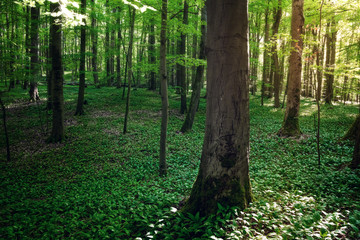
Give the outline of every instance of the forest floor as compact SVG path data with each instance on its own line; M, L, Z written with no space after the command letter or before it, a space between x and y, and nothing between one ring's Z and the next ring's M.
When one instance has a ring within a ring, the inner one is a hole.
M252 188L255 200L251 207L242 211L235 208L229 209L219 205L218 213L207 218L180 213L181 205L189 194L197 174L203 139L205 118L205 98L201 101L192 132L185 134L179 133L184 117L179 112L180 97L171 90L169 95L170 107L167 160L169 168L167 177L162 178L158 176L161 100L159 94L143 89L132 90L128 134L122 133L124 119L125 103L120 89L106 88L97 89L91 85L86 90L85 116L74 116L78 87L65 85L65 112L66 140L59 144L44 143L51 130L51 115L44 111L45 101L38 103L28 103L27 91L19 89L13 90L5 100L7 104L8 124L11 146L12 161L7 163L3 130L0 136L0 207L0 239L228 239L360 239L360 170L352 170L345 166L352 160L353 142L338 142L354 120L359 108L354 105L321 106L321 166L317 164L316 135L314 124L317 105L310 99L302 99L300 125L304 135L299 139L280 138L275 133L280 129L285 109L273 109L271 100L266 100L264 106L260 106L260 97L250 97L251 132L250 173ZM40 86L40 97L46 97L46 88Z

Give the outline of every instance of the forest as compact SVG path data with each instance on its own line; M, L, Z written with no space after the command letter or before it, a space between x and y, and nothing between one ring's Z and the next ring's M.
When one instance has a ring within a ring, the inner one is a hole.
M360 0L80 0L0 0L0 186L0 239L324 239L360 239Z

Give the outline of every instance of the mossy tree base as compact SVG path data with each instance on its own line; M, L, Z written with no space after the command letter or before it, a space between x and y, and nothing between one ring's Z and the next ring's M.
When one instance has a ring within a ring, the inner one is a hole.
M248 207L253 198L251 193L249 181L242 182L240 178L230 176L225 173L222 177L216 178L211 177L203 178L200 173L193 187L190 198L188 200L182 210L182 212L187 212L195 215L198 211L201 216L207 216L211 214L215 214L218 209L218 203L222 206L236 206L240 208L240 209L244 209Z
M277 134L280 136L287 137L297 137L301 135L302 133L299 126L299 121L297 117L288 117L284 122L283 126L281 128L278 132Z
M354 122L346 133L342 138L342 140L355 140L356 138L356 134L360 125L360 114L358 114Z

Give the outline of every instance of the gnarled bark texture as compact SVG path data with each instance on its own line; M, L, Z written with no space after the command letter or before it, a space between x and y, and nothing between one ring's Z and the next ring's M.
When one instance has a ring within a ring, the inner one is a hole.
M304 21L303 10L304 0L293 0L292 3L291 35L292 37L291 48L292 46L291 53L289 63L289 73L288 92L286 109L284 121L283 125L278 134L284 136L296 136L301 134L299 123L300 96L301 90L301 76L302 62L301 62L303 43L302 36Z
M207 115L204 141L199 172L192 189L191 196L184 207L183 211L193 213L200 212L201 215L207 215L216 212L218 204L230 206L238 206L243 209L247 207L252 199L250 185L248 165L249 157L249 71L247 0L207 0L208 22L207 47L208 66Z

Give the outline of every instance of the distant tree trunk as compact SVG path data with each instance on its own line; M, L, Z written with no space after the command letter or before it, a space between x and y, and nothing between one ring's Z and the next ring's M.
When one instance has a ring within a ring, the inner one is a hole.
M63 72L61 52L61 24L56 24L54 19L60 19L60 17L51 17L50 34L51 32L50 41L50 47L52 55L52 102L53 106L52 108L53 112L52 123L52 131L50 137L48 138L48 142L61 142L64 138L64 108L63 85ZM59 2L55 3L50 3L50 11L55 13L59 11L60 7Z
M97 63L98 45L98 35L96 27L97 27L95 11L95 0L91 0L92 6L91 26L92 26L91 34L92 46L92 59L91 61L92 65L94 84L97 86L99 84L98 71Z
M261 18L261 14L257 12L254 18L254 24L255 28L251 30L254 31L250 35L250 39L253 43L255 46L252 48L250 48L250 76L251 86L250 90L252 95L255 95L257 91L257 87L258 71L260 48L260 32Z
M26 18L25 35L26 33L25 39L25 43L26 53L25 60L25 79L23 84L23 88L24 90L28 88L29 83L30 71L30 60L29 62L30 54L30 49L31 45L30 40L30 28L29 24L31 17L30 7L28 5L26 8Z
M282 9L281 4L282 4L281 0L278 0L278 4L277 8L274 12L273 36L273 38L274 44L272 50L273 53L272 58L273 62L274 80L274 107L279 109L280 105L280 82L281 78L280 71L280 66L278 57L277 52L277 36L281 18L282 13Z
M162 105L161 124L160 147L159 171L160 176L164 176L167 174L166 153L166 149L168 117L168 89L167 82L166 59L166 40L167 18L167 0L162 0L161 21L160 45L160 70L161 88L160 86L161 94Z
M132 11L129 9L130 17L130 36L129 40L128 59L128 89L126 103L126 109L125 113L124 124L123 133L126 134L127 132L127 125L129 112L130 98L131 86L133 73L132 64L133 41L134 30L135 18L136 9L132 7L129 6L129 8L133 8L132 9Z
M83 105L84 105L85 84L85 59L86 39L86 21L87 20L83 19L83 24L85 24L81 26L80 49L80 55L79 76L79 88L77 105L75 115L83 115L84 113ZM81 6L82 14L84 14L85 16L86 6L86 0L81 0Z
M218 204L225 206L237 206L244 210L252 200L248 165L249 157L249 68L248 41L248 25L247 0L227 0L225 5L221 0L207 0L208 19L207 50L208 67L207 110L205 135L199 171L197 178L193 186L190 197L182 210L194 214L198 212L202 215L208 215L216 212Z
M105 35L105 54L106 70L106 74L107 86L111 86L111 71L110 46L110 31L109 24L110 26L110 22L109 20L106 24ZM105 6L106 8L106 14L109 14L109 0L106 0Z
M186 69L184 63L180 64L178 64L177 75L178 80L180 89L181 104L180 109L180 113L183 114L186 112L187 105L186 102L186 87L187 89L186 82ZM187 35L183 32L181 34L180 41L179 52L184 61L185 58L186 52L186 39ZM187 0L185 0L184 3L183 20L183 24L186 25L188 24L188 5Z
M122 8L118 7L118 17L117 21L119 25L117 35L117 48L116 71L117 72L116 76L117 88L121 88L121 42L122 38L121 33L121 20L120 15L121 9Z
M156 62L155 43L155 27L154 20L152 17L150 20L150 32L148 36L149 47L148 48L148 61L151 66L150 76L149 83L149 90L151 90L155 91L156 89L156 73L154 69L153 68Z
M53 29L51 25L52 23L51 24L52 19L51 16L48 16L49 29L48 42L47 41L48 46L46 63L47 67L46 82L47 80L47 95L48 99L47 100L47 104L46 108L47 110L51 110L53 105L52 102L53 97L52 96L52 91L53 87L52 86L53 82L52 78L53 74L52 63L52 53L51 40L52 32L51 32Z
M333 90L334 78L334 74L336 51L336 37L337 33L335 24L335 20L333 20L331 24L329 26L329 32L327 38L327 53L326 60L327 74L325 74L326 78L326 82L325 103L327 104L332 104L333 95L334 89Z
M261 105L263 105L263 100L265 96L267 93L267 89L268 89L267 85L269 81L268 80L269 63L269 59L267 47L266 45L265 48L263 55L263 66L262 79L261 98ZM268 24L269 13L268 6L265 11L265 30L264 28L265 34L264 43L268 43L269 41L269 22Z
M30 97L30 101L35 101L39 100L39 94L38 90L37 81L38 81L40 76L39 71L39 64L40 66L39 57L39 36L38 38L39 32L39 22L40 8L38 4L36 4L36 7L32 7L31 10L31 28L30 32L31 36L31 42L30 53L31 59L30 70L31 74L30 81L30 88L29 93Z
M192 129L192 127L199 102L202 82L202 80L204 73L204 65L199 65L196 69L196 73L194 81L192 85L192 93L188 112L187 112L185 120L181 129L181 132L185 133L186 132ZM200 48L199 59L206 59L205 52L206 29L206 28L205 24L201 24L201 33ZM206 16L206 7L204 7L201 12L201 21L202 23L207 21Z
M303 42L302 37L304 21L303 10L304 0L293 0L292 3L291 33L292 40L291 45L292 48L289 63L289 74L290 76L288 86L287 98L287 102L285 116L283 125L277 134L284 136L297 136L301 134L299 123L300 96L301 86L301 72L302 64L301 60L302 54Z

